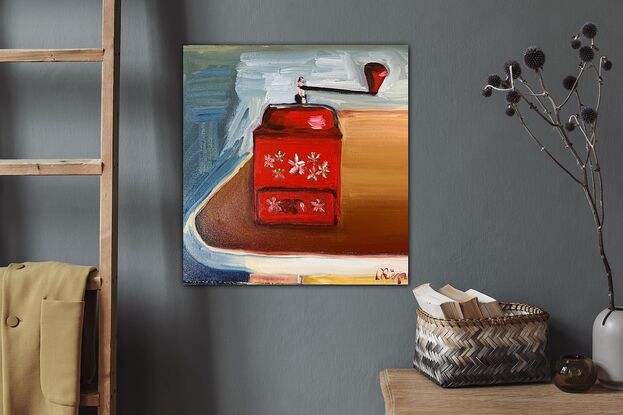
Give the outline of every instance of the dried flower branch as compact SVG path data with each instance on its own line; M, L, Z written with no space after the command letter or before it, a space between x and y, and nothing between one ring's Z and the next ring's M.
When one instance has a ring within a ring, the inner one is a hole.
M605 219L603 185L603 179L598 156L598 140L597 127L601 103L603 82L602 69L608 71L612 69L612 62L605 56L601 56L597 65L593 63L595 53L599 51L595 41L598 30L594 22L585 23L579 33L572 37L571 47L577 51L580 62L577 76L570 75L564 78L562 85L568 92L559 105L547 87L543 75L543 70L546 60L546 54L539 48L533 45L523 52L524 64L533 70L541 90L536 92L522 75L522 67L516 60L509 60L503 65L505 80L496 74L489 75L482 93L487 98L495 92L504 92L507 104L504 112L510 117L517 116L521 125L531 139L549 159L579 185L588 203L596 229L599 253L605 270L608 287L608 306L611 311L615 309L613 274L605 252L603 236L603 228ZM529 126L520 108L523 102L555 131L564 147L575 162L578 172L576 173L548 149ZM593 73L597 88L597 98L594 108L583 104L579 90L579 84L586 73ZM572 96L576 97L577 111L569 116L564 125L561 119L561 112L571 101ZM584 153L579 152L573 145L571 134L577 130L581 134L584 144ZM581 35L587 40L587 44L582 44ZM536 98L536 105L530 98Z

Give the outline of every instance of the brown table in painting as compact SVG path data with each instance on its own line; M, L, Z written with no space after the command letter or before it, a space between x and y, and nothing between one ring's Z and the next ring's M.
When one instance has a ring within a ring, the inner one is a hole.
M248 160L235 176L214 195L197 215L196 222L198 232L208 245L224 249L241 249L261 253L275 254L287 247L289 253L311 253L359 255L408 255L408 144L404 138L404 133L408 128L408 111L338 111L338 117L343 135L341 217L339 224L334 227L265 226L256 224L253 219L252 159Z
M596 384L589 392L582 394L572 394L561 392L552 384L531 384L448 389L438 386L414 369L386 369L380 372L380 384L385 403L385 415L449 414L474 415L490 415L515 414L519 415L582 414L623 414L623 392L611 391Z

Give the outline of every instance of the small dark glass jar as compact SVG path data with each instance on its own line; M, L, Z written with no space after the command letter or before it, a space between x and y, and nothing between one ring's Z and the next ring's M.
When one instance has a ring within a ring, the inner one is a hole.
M595 366L593 362L590 358L580 355L565 355L556 361L552 379L555 385L561 390L565 392L578 393L587 391L595 383L597 374Z

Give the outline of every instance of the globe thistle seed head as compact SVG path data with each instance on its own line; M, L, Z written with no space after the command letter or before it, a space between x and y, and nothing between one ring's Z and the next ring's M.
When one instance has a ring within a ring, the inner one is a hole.
M489 85L482 90L482 95L485 97L490 97L492 94L493 90Z
M586 37L590 39L594 38L597 34L598 30L596 25L592 22L588 22L583 25L582 30L582 34Z
M510 72L509 67L512 67L512 76L515 80L517 78L521 75L521 66L517 61L513 60L510 60L504 63L504 70L507 75L510 76Z
M575 130L575 123L570 121L568 122L566 122L564 126L567 131L571 132Z
M512 91L508 91L506 95L506 101L510 104L515 104L519 102L521 98L521 95L515 90L510 90Z
M607 59L603 61L602 65L603 69L607 71L611 70L613 65L611 61Z
M593 123L597 120L598 114L593 108L589 107L585 107L581 109L580 115L581 119L585 122L589 124Z
M492 86L495 87L499 88L501 84L502 80L500 76L496 74L492 74L488 76L487 80L487 84Z
M574 49L579 49L581 45L581 41L578 39L574 37L571 42L571 47Z
M543 67L545 60L545 55L543 51L539 48L535 46L531 46L526 49L523 53L524 61L527 67L536 70Z
M505 110L505 114L510 117L514 116L516 111L515 112L515 108L511 105L508 105Z
M572 89L576 83L577 79L575 76L569 75L570 76L566 76L563 80L563 87L567 90L572 90Z
M589 46L584 46L579 49L579 53L580 59L584 62L589 62L593 60L594 58L594 53L593 49Z

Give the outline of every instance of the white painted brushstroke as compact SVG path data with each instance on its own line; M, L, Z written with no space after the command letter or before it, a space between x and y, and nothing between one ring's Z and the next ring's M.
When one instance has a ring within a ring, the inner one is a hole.
M266 105L271 104L294 102L296 80L300 76L304 76L308 86L321 86L361 91L368 91L363 68L366 63L377 62L384 64L388 69L388 75L376 96L360 95L348 95L314 91L308 91L308 103L326 104L338 109L408 109L408 46L370 46L365 48L342 46L312 46L308 48L296 47L285 49L260 48L256 51L242 53L238 64L235 90L239 100L235 113L227 127L225 149L232 147L240 138L244 138L241 154L252 151L252 131L256 127Z

